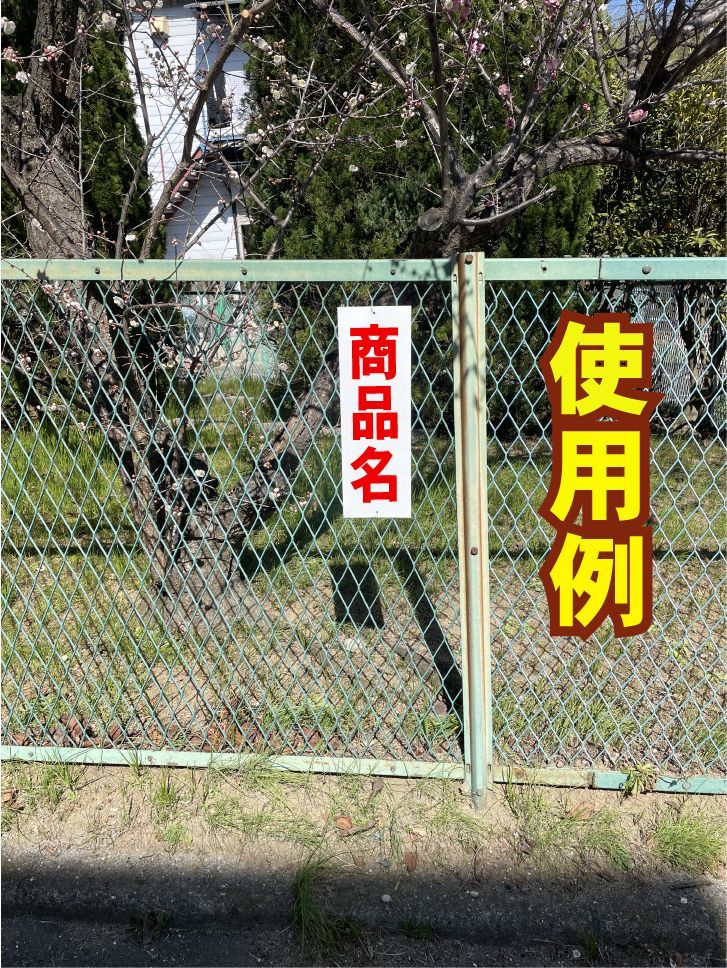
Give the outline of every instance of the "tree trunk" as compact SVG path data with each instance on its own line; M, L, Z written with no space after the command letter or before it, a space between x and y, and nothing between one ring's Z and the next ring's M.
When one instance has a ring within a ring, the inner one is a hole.
M713 303L709 290L681 284L676 295L679 330L687 352L687 361L693 384L689 398L669 430L674 433L693 433L705 439L720 435L720 428L714 412L715 403L724 390L722 367L727 347L724 319L714 310L707 316Z
M181 477L167 475L161 488L157 487L156 504L163 509L156 528L147 534L148 550L157 566L154 579L158 594L155 604L167 623L180 633L194 632L204 635L207 631L243 620L254 624L263 614L260 604L250 593L240 567L240 557L251 531L274 515L289 496L295 473L313 444L330 408L335 405L336 367L332 358L324 362L305 397L298 405L294 414L276 434L268 450L248 479L220 495L216 494L216 483L199 457L190 459L184 452L181 462L185 472Z
M335 361L326 360L294 416L282 427L248 481L219 496L203 458L189 454L184 438L166 425L153 385L158 356L138 339L140 310L128 305L116 313L112 301L124 299L120 286L87 285L83 293L46 285L44 290L55 312L50 341L46 321L28 299L25 305L32 332L18 332L16 346L6 339L2 351L46 398L60 390L51 380L43 392L35 375L46 369L49 351L64 361L75 384L65 403L82 411L102 430L118 460L134 526L151 564L151 585L146 607L178 633L205 633L216 627L254 618L260 608L252 601L238 563L249 532L272 515L289 495L292 478L321 426L335 391ZM46 58L32 57L31 79L21 95L3 99L5 131L14 133L4 152L3 171L24 204L28 247L35 258L77 257L84 252L87 229L78 157L79 82L85 57L83 17L77 0L39 0L33 48L42 51L52 45L61 51Z

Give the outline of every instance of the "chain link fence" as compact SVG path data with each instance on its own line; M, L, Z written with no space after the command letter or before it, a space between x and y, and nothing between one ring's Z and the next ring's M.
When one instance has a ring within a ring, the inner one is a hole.
M10 745L280 754L454 762L461 758L462 704L459 641L450 287L447 281L416 284L296 283L7 281L3 291L4 448L4 731ZM413 514L411 520L347 521L341 517L336 325L336 307L373 302L413 305Z
M106 751L284 755L301 760L420 764L420 772L460 771L469 747L465 729L468 689L461 634L451 264L426 263L186 265L56 264L18 263L4 266L2 295L3 441L3 741L15 756L69 748L90 759ZM724 771L724 582L725 310L722 288L711 282L637 285L561 268L557 283L493 259L483 289L488 378L488 466L493 728L496 763L612 769L647 760L666 772L719 774ZM548 636L545 596L537 573L553 538L538 512L550 474L549 409L537 362L565 305L581 312L627 309L655 326L655 381L666 397L652 422L652 509L655 522L654 625L647 635L617 641L606 626L586 641ZM412 305L413 507L411 520L346 520L341 515L335 319L339 305Z
M490 453L488 461L495 750L500 760L540 766L619 769L646 762L669 774L724 773L727 736L724 720L726 634L724 541L725 537L725 286L688 280L670 284L563 282L553 285L490 283L486 297L489 356ZM547 627L547 604L538 572L555 534L537 513L550 481L550 408L537 361L550 338L563 307L582 313L629 311L633 319L654 324L654 389L666 394L651 422L651 505L654 530L654 622L647 634L618 640L607 623L585 642L575 637L550 638Z

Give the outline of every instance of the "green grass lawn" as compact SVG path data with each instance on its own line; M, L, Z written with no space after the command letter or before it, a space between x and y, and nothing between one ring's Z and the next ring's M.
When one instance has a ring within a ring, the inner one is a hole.
M100 434L25 428L5 443L3 487L5 546L2 576L6 730L42 743L70 742L75 733L62 716L96 722L96 743L205 749L213 728L224 733L224 742L262 751L447 759L459 756L455 695L443 695L440 673L431 674L431 651L441 642L458 663L460 643L454 451L451 439L414 437L413 512L410 520L356 521L342 519L339 497L340 453L336 435L320 435L279 515L252 534L240 562L261 609L258 621L235 624L226 634L179 642L141 613L149 565L135 538L116 465ZM716 768L727 742L717 697L724 684L718 651L725 638L717 587L725 572L718 556L725 534L722 444L657 438L652 441L652 509L655 522L655 624L647 635L618 643L604 627L584 645L567 639L551 640L537 568L550 546L552 531L537 514L550 474L550 449L544 441L489 447L489 487L494 713L499 754L533 764L614 765L650 757L670 769L697 772ZM204 450L222 491L247 477L279 411L260 383L231 380L202 383L191 406L192 450ZM170 405L165 416L172 421L180 412Z

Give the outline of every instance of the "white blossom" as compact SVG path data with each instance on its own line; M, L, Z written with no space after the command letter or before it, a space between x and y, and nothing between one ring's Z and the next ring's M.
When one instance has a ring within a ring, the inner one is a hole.
M20 69L15 75L16 80L22 83L27 83L29 79L29 76L26 71Z
M2 17L2 33L8 36L12 36L16 30L16 25L14 21L10 20L6 17Z
M410 77L414 75L416 68L416 63L413 61L406 65L405 70L406 74Z
M108 12L103 12L101 18L101 29L108 29L114 27L116 22L114 16Z
M358 172L359 170L358 166L352 164L350 165L349 166L349 172L354 173Z

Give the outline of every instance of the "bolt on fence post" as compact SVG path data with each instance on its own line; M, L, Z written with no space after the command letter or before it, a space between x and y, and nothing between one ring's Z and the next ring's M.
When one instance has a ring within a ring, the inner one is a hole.
M484 257L480 252L459 255L452 279L452 295L454 358L455 434L457 473L457 500L462 641L463 695L466 781L476 808L482 808L493 784L490 661L490 614L487 492L487 443L485 305L485 288L482 267Z

